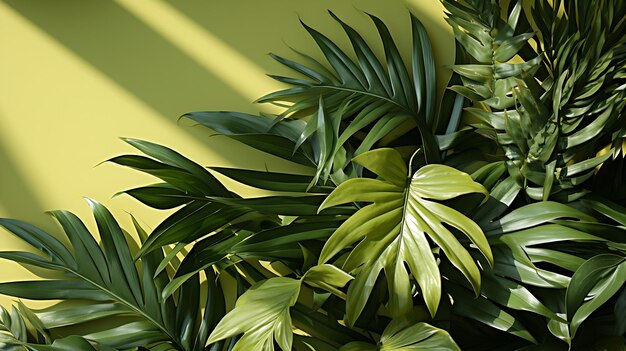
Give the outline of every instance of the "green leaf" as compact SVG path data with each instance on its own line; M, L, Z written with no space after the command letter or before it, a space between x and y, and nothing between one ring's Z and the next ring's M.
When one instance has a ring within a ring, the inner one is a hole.
M135 321L105 330L85 335L84 338L88 340L92 340L105 345L110 346L115 349L127 349L133 347L167 341L167 335L164 334L150 322L144 321ZM85 350L80 348L76 350Z
M529 204L516 209L512 211L500 219L491 223L486 226L487 234L492 235L524 229L555 220L561 218L567 218L590 222L596 222L595 218L586 214L579 210L567 205L550 201L545 201L537 203Z
M34 351L115 351L116 349L103 345L93 344L86 339L80 336L73 335L67 337L58 339L54 341L51 345L41 345L27 344L26 346L29 350Z
M372 283L383 268L389 281L390 307L392 315L400 317L409 310L412 303L410 292L409 273L405 267L405 262L421 288L427 305L433 316L436 312L441 294L441 284L439 271L426 236L439 246L450 260L472 284L477 294L480 289L480 274L474 261L467 250L443 223L457 229L468 237L488 260L492 262L491 250L480 228L472 221L456 210L426 199L445 200L473 192L487 193L485 189L473 181L469 175L443 165L428 165L418 170L407 184L407 169L399 153L392 149L377 149L361 155L354 160L384 179L352 178L338 186L320 206L320 210L330 207L352 202L368 202L373 203L362 208L345 221L327 241L320 255L319 263L325 263L347 246L358 242L343 267L349 272L363 266L348 290L347 313L347 323L353 323L360 314L371 292Z
M485 65L473 64L466 64L464 65L455 65L451 66L454 72L464 77L483 83L489 82L493 78L494 72L494 68L490 66Z
M503 309L499 307L491 301L481 296L477 297L472 296L469 291L456 285L451 291L453 297L455 301L452 308L455 313L470 319L472 319L496 329L509 333L534 343L538 343L535 339L520 321Z
M320 312L311 309L298 302L291 310L294 326L303 331L316 338L324 341L338 347L354 340L365 341L370 339L354 330L347 328L344 324L340 323L332 317Z
M367 79L368 84L370 89L380 94L385 94L389 96L394 95L387 74L376 56L361 36L351 27L341 20L333 13L329 11L332 17L341 24L350 41L358 59L358 63L362 70L364 75Z
M205 201L195 201L177 211L156 227L141 248L137 255L139 257L163 246L179 242L189 243L205 235L223 227L229 224L235 223L235 221L253 210L247 208L227 206L219 203L212 203L207 200Z
M163 146L142 140L127 138L122 139L144 153L166 165L176 168L188 173L199 181L200 185L207 195L222 196L227 196L231 193L212 175L207 170L181 155L175 151Z
M603 199L600 201L589 199L582 199L580 202L590 207L594 210L607 217L613 220L623 226L626 226L626 208L606 199Z
M580 267L574 274L567 290L566 298L568 319L570 320L570 328L572 337L574 336L582 323L588 317L605 303L615 294L620 290L626 281L626 257L607 253L595 256L585 262Z
M235 235L229 236L218 234L195 244L193 248L185 257L182 263L177 269L176 276L164 289L162 295L165 298L171 295L178 287L195 274L213 265L218 265L231 259L237 260L241 258L250 259L277 260L285 260L300 259L302 254L299 244L309 244L317 240L328 238L339 225L339 220L333 219L298 223L298 222L254 232L240 232Z
M301 216L312 216L317 214L319 206L326 197L323 195L304 195L302 196L270 196L251 198L238 199L230 198L210 198L209 200L222 203L229 206L226 210L243 212L246 211L250 212L254 210L270 215ZM322 214L329 215L348 215L354 212L353 206L343 206L336 208L327 210Z
M46 327L37 315L21 301L17 302L18 307L16 311L14 306L13 308L14 314L21 316L27 329L28 333L35 336L35 340L44 342L49 343L51 339L47 332Z
M432 49L425 30L416 18L412 18L414 55L411 64L416 74L411 78L388 29L382 21L375 16L369 15L376 27L384 48L385 62L379 61L371 48L356 31L331 12L331 16L341 25L349 39L356 55L356 60L352 60L346 52L321 33L304 24L305 28L318 45L334 73L330 73L321 63L307 56L302 55L311 65L305 66L277 56L278 61L313 80L309 81L298 78L274 77L295 87L269 94L258 100L284 106L284 102L292 102L280 116L300 120L307 117L306 127L301 128L296 144L309 140L316 149L318 175L323 181L331 169L337 183L357 175L352 165L343 154L353 152L356 156L377 146L382 146L406 133L416 125L419 130L425 157L431 163L439 162L440 156L436 141L431 130L436 106L434 89L436 81ZM365 139L358 137L357 132L368 132ZM419 89L419 100L415 91Z
M571 347L572 338L571 337L568 323L559 320L553 319L549 319L547 325L550 332L559 339L565 342ZM566 314L560 314L561 320Z
M92 302L88 304L80 304L75 307L64 308L60 307L55 307L47 308L41 311L37 311L37 315L47 328L55 328L74 325L121 314L130 313L131 310L118 303L98 303Z
M233 139L264 152L304 165L311 166L315 164L310 143L306 143L294 153L296 141L304 128L304 122L293 120L284 120L278 123L271 119L266 117L234 112L195 112L186 114L182 117L188 118Z
M412 33L413 40L412 51L412 60L413 78L417 100L418 111L422 114L427 124L431 126L436 126L435 118L436 96L436 90L435 62L431 44L426 30L420 21L415 16L411 15Z
M293 192L306 192L309 185L313 177L305 175L297 175L286 173L281 173L230 168L214 167L210 167L210 169L220 173L232 179L247 185L262 189L274 191ZM317 186L313 186L308 191L314 193L329 193L334 187Z
M300 281L283 277L269 279L255 285L248 290L238 299L234 309L223 318L212 332L207 342L211 344L217 341L243 334L231 351L254 350L273 350L274 341L284 350L291 350L293 337L291 317L288 309L295 304L300 290Z
M109 211L101 204L93 200L87 199L96 220L102 242L105 255L110 269L121 274L112 275L111 284L116 287L120 287L119 292L132 301L134 300L139 305L143 305L143 297L140 279L127 243L124 235L121 229Z
M525 287L511 280L491 274L484 274L482 282L482 293L491 300L509 308L526 311L542 315L550 319L561 319L556 314L544 305Z
M33 312L29 309L20 301L17 308L12 305L11 312L7 311L4 307L0 306L0 344L6 349L10 344L16 348L9 348L9 351L18 350L24 350L19 346L29 342L33 342L50 343L50 336L41 322Z
M406 320L394 320L387 326L383 332L378 345L373 345L362 342L355 342L349 343L342 347L339 351L377 351L428 350L453 351L461 350L448 333L444 330L432 326L426 323L409 324Z
M0 225L15 235L35 248L41 251L50 258L52 263L64 264L73 266L75 263L70 251L60 241L39 229L29 224L19 221L11 219L0 218Z
M301 23L315 41L324 54L326 58L341 80L344 85L354 87L362 87L366 86L366 79L362 73L351 60L340 48L324 35L312 28L308 26L301 21Z
M88 322L105 318L132 317L137 321L129 324L113 326L85 337L116 347L128 348L165 341L180 349L185 341L182 334L177 331L175 321L171 319L176 311L192 308L197 312L199 307L182 300L175 306L173 300L159 301L158 296L169 279L164 273L153 278L158 264L163 258L163 254L156 251L150 252L137 262L133 260L126 235L106 208L93 200L88 200L94 214L102 241L99 245L80 220L73 214L63 211L51 212L63 228L71 244L75 257L70 256L70 262L60 262L53 254L46 258L22 252L6 253L2 257L22 263L33 264L61 271L65 274L64 278L0 283L0 293L28 299L47 300L59 299L90 304L86 306L78 304L65 309L53 307L38 312L45 328L68 327L74 328ZM58 242L51 235L17 221L9 221L7 227L10 231L28 240L38 235L48 246ZM83 351L88 346L80 341L59 340L58 344L47 345L25 344L31 350L64 350L71 346ZM142 242L148 235L135 223ZM46 246L33 245L46 255L51 250ZM107 347L94 344L95 350L111 350ZM196 326L196 319L190 324ZM144 271L140 276L139 269ZM199 295L199 284L196 289ZM36 328L36 323L30 323Z
M332 265L326 264L318 265L313 267L306 272L301 280L311 286L324 289L338 296L342 297L346 296L338 288L344 287L347 283L353 279L353 277L342 270Z
M69 280L66 279L62 280L21 281L17 282L0 283L0 293L7 295L28 299L37 300L62 299L86 299L98 301L108 301L111 297L107 293L100 290L86 282L78 280Z
M493 271L497 274L520 282L526 285L548 288L566 288L569 283L570 277L556 272L538 268L530 259L524 248L517 245L509 245L507 248L500 245L493 245L492 248L495 262Z
M158 209L171 209L185 204L193 200L193 198L182 191L173 187L167 183L160 184L157 184L150 186L141 187L127 190L123 192L131 196L146 205Z
M525 44L527 44L528 40L535 35L532 33L525 33L507 39L503 41L500 45L495 51L494 58L499 62L506 62L513 58Z

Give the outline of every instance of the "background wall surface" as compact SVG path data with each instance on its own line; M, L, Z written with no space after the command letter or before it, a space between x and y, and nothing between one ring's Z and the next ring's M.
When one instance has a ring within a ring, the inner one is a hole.
M114 165L101 162L118 155L136 152L117 137L130 137L148 140L171 147L202 165L247 167L275 171L308 170L261 153L222 137L210 137L210 131L177 118L185 112L204 110L234 110L251 113L277 111L271 107L251 104L256 98L281 87L264 73L285 74L290 72L267 56L269 52L295 58L289 46L318 58L322 55L300 24L299 19L334 39L344 48L349 46L348 40L326 11L330 9L362 33L382 53L374 26L363 11L377 15L388 25L406 59L410 57L410 31L409 10L422 20L433 41L438 68L440 94L449 75L444 67L454 61L454 41L438 0L219 0L170 1L138 0L5 0L0 2L0 216L25 220L53 233L59 233L57 226L44 212L55 209L68 209L80 216L95 233L95 227L83 195L103 202L126 228L130 228L128 211L141 219L147 228L153 228L166 216L163 212L149 209L126 196L111 197L119 191L155 182L149 177ZM33 273L13 264L0 261L0 281L24 279ZM0 228L0 251L25 247L8 233ZM244 196L261 195L258 191L227 181L227 185ZM11 300L0 296L0 303L7 305Z

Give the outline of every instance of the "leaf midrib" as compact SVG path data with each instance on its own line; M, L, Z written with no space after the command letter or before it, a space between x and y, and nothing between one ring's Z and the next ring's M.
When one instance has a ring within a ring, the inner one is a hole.
M108 294L116 300L129 308L134 311L139 315L143 317L156 326L169 337L171 341L173 341L178 348L182 350L188 350L180 343L178 339L174 337L166 327L157 321L142 310L139 307L119 296L115 293L95 282L89 278L76 271L71 268L63 266L63 269L68 272L71 273L89 283Z
M394 100L388 97L370 92L351 88L341 87L329 85L315 85L315 87L328 89L345 91L363 95L367 95L373 97L389 102L397 106L406 112L412 115L416 115L416 111L413 111L409 108L400 104Z
M400 259L400 255L403 244L403 240L405 220L407 213L407 204L409 199L410 193L410 185L411 179L407 175L407 185L404 186L403 197L403 207L402 214L398 236L396 239L401 239L395 244L398 245L396 252L395 263Z

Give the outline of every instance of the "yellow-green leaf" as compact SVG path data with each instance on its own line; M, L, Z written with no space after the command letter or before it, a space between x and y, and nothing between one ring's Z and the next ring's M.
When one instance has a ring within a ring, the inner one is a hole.
M264 281L250 288L237 300L235 308L222 319L210 335L207 343L211 344L220 340L243 334L232 350L233 351L262 350L274 350L274 341L285 351L291 350L293 337L292 330L292 323L289 308L295 304L300 291L300 280L283 277L276 277Z
M389 292L389 309L393 317L399 317L410 311L413 299L410 279L411 275L419 286L430 313L435 315L441 296L441 280L438 266L427 237L440 247L448 259L459 269L472 285L476 294L480 291L480 272L473 258L448 227L454 227L467 236L492 265L493 259L489 245L480 227L458 211L432 200L445 200L469 193L487 193L486 189L472 180L469 175L448 166L433 164L418 169L407 186L401 171L407 169L399 152L393 149L377 149L361 155L353 160L378 175L379 179L352 179L343 183L334 190L320 207L322 209L351 202L367 202L371 203L361 208L341 225L327 241L321 252L319 263L324 263L350 245L357 243L345 262L343 267L346 272L357 274L348 291L346 320L348 324L355 323L372 291L373 284L382 270L386 274Z

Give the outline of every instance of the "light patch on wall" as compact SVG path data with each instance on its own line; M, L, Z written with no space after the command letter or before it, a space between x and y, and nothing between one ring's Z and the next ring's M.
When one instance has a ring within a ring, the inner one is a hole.
M165 2L157 1L147 1L117 0L119 4L142 21L153 30L161 35L199 64L217 76L230 87L251 100L255 100L264 94L285 87L278 82L267 79L264 71L256 64L239 53L226 43L210 33L174 8ZM282 109L272 105L264 105L259 109L269 113L280 113Z
M37 203L30 213L42 214L36 218L20 218L40 226L46 222L44 211L55 209L70 209L85 220L90 229L95 232L91 214L82 197L87 196L102 202L109 207L126 229L132 227L125 211L132 211L153 227L162 219L164 214L147 208L125 195L111 200L111 196L120 190L155 182L154 178L110 164L94 167L98 163L117 155L137 152L116 137L121 136L135 137L160 143L181 151L201 164L229 164L228 160L220 152L212 150L192 136L182 127L176 128L155 110L89 64L6 4L0 2L0 31L12 33L11 40L1 42L3 52L12 52L0 57L0 73L3 78L0 84L0 136L5 153L9 155L15 175L28 191L36 196ZM14 216L9 211L11 199L1 199L0 217ZM6 171L1 173L3 186L12 186L17 181ZM14 239L2 231L2 241Z

